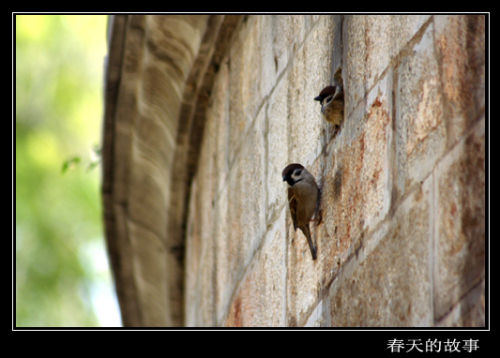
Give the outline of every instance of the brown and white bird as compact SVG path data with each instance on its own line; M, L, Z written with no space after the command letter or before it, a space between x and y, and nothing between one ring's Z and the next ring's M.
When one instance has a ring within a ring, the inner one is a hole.
M316 253L317 249L313 242L310 231L309 223L317 209L319 198L319 189L316 183L314 176L309 172L300 164L296 163L292 163L285 167L282 173L283 180L289 184L288 193L289 207L295 231L299 227L306 237L314 261L317 257Z
M314 100L320 101L321 107L321 111L327 121L333 124L339 126L343 118L344 106L344 94L343 89L341 85L337 85L331 86L331 85L324 88Z

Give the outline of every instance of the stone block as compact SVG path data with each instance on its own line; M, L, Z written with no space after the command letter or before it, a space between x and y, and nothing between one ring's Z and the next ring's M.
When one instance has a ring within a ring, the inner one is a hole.
M395 127L396 153L396 186L400 197L413 185L424 179L432 170L437 162L444 153L446 146L446 124L444 118L443 98L441 92L439 65L435 55L433 43L433 27L429 26L418 43L413 48L412 54L401 59L401 63L397 69L397 85L395 89L396 103L395 111L396 115Z
M265 169L266 165L265 158L265 137L266 133L265 122L265 111L263 110L258 113L254 126L247 132L245 143L243 147L234 170L238 178L234 178L239 184L239 198L235 199L239 202L241 211L229 214L237 214L243 234L241 238L245 255L252 254L266 229L266 200ZM230 191L230 195L236 194Z
M227 245L220 255L224 255L227 265L224 269L228 271L227 277L229 289L224 287L224 291L233 289L243 273L245 268L249 263L266 230L266 195L265 174L265 144L264 140L265 122L265 111L261 111L252 127L247 131L243 145L230 171L227 186L227 217L224 222L227 227ZM218 202L225 199L220 196Z
M262 99L270 94L276 82L278 75L274 57L273 54L273 45L272 22L271 16L257 16L256 26L260 29L259 32L258 49L260 56L260 66L259 97Z
M275 84L277 76L272 50L272 37L271 33L272 21L266 16L250 16L242 24L235 38L229 52L229 83L230 103L229 108L230 118L229 122L230 128L230 159L231 163L239 148L246 132L253 122L264 103L264 98L268 96Z
M435 310L436 320L441 319L453 306L457 302L484 277L485 268L485 143L484 118L477 123L470 135L462 140L439 164L436 169L436 225L436 234L435 293Z
M484 114L485 100L485 15L434 15L436 52L439 59L439 67L447 113L448 145L453 145L468 128Z
M269 99L267 109L267 136L266 140L267 146L267 171L266 185L267 197L268 215L272 215L287 202L287 194L286 184L282 180L281 174L285 166L289 164L288 157L288 112L287 101L288 83L282 79L275 87Z
M321 113L321 105L314 99L324 87L332 83L333 76L332 69L332 60L333 53L332 48L335 24L333 16L321 16L319 20L307 36L304 45L305 66L306 72L304 78L298 78L303 81L304 95L304 120L308 122L303 130L310 132L309 126L316 125L313 129L311 138L306 137L307 140L314 140L314 143L307 143L312 147L310 153L305 157L304 162L311 163L315 160L329 139L327 135L333 129L332 125L325 121Z
M298 15L279 15L271 17L273 52L273 56L275 63L276 74L279 76L288 65L294 53L302 43L307 33L306 27L306 23L310 21L310 16Z
M304 44L306 56L306 67L309 71L306 83L306 93L312 93L312 99L310 95L306 98L310 101L319 94L320 90L327 85L331 84L333 78L332 67L332 50L335 22L333 16L321 16L317 23L307 35L306 40ZM314 101L316 105L315 107L319 107L318 102Z
M460 300L451 310L446 316L436 323L436 326L441 327L485 327L485 281L484 279Z
M361 192L364 198L362 202L363 212L363 229L372 229L385 217L389 210L391 202L392 179L391 162L393 158L392 153L393 131L393 113L392 102L393 75L392 71L388 71L367 96L367 102L364 121L362 139L365 151L361 159L363 163L361 174Z
M248 327L252 326L263 327L281 327L286 325L285 318L285 299L286 271L285 254L286 250L285 209L266 233L262 247L257 254L239 286L237 293L231 304L228 315L224 323L225 326L236 327Z
M345 17L344 22L344 81L346 97L346 114L351 113L382 75L389 66L391 62L417 33L429 18L429 15L354 15Z
M365 89L365 94L372 87L382 73L388 66L391 60L399 51L395 48L392 33L393 15L369 15L364 17L364 25L365 33L362 42L365 47L365 58L350 58L354 61L364 61L364 75L363 77Z
M391 15L391 23L390 30L391 38L394 44L390 51L391 51L391 57L397 56L406 45L413 39L417 37L420 31L424 30L429 20L430 22L431 15L422 14L418 15L410 14L412 15Z
M336 257L351 245L366 230L373 229L388 213L390 206L392 181L391 164L391 155L393 135L392 126L392 95L391 91L392 77L392 72L389 72L370 93L367 98L367 103L364 113L364 118L356 120L358 129L351 131L352 139L347 135L341 139L345 140L332 152L332 163L325 175L322 200L323 215L325 220L324 226L328 237L335 237L337 241L333 252Z
M275 71L279 76L287 66L291 55L289 47L288 35L287 37L286 32L291 30L289 26L288 27L289 16L277 15L279 16L271 16L272 26L272 33L273 57L275 65Z
M367 56L367 51L365 41L365 16L346 16L344 20L344 26L343 30L344 36L343 42L344 46L344 66L343 71L345 102L345 117L349 116L354 109L364 97L367 89L367 85L365 79L366 66L364 60Z
M332 16L322 16L308 34L303 45L297 48L285 78L288 83L288 95L289 145L289 162L298 162L306 166L314 162L326 142L325 133L328 123L323 119L318 102L313 99L318 95L322 88L331 83L332 73L331 74L332 55L331 46L334 38L330 34L333 30L334 24Z
M250 16L241 26L233 40L233 45L229 50L229 91L230 95L229 112L229 133L230 163L232 163L243 142L245 132L252 124L260 101L259 90L259 85L261 78L260 54L258 51L259 30L255 25L256 18Z
M291 66L286 76L288 83L288 92L287 103L288 109L289 143L289 161L301 163L305 166L312 164L321 150L321 136L326 124L320 112L320 107L314 99L321 89L322 84L330 80L326 77L314 86L308 80L311 70L307 67L310 61L308 57L317 55L316 50L311 46L305 45L297 50ZM329 66L325 63L325 67Z
M371 235L382 237L374 241L368 237L364 239L369 245L361 245L356 255L342 270L331 286L329 294L331 319L331 325L336 327L413 326L432 326L432 291L430 265L432 234L431 216L432 194L432 180L428 180L408 196L405 201L399 206L391 220Z

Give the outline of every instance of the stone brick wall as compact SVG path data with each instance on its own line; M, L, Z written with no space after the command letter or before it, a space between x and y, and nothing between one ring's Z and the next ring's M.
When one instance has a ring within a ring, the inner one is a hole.
M485 18L481 16L428 15L368 16L246 16L231 36L229 47L217 68L206 114L198 165L190 187L185 244L184 289L184 324L188 326L482 326L485 322ZM281 170L290 162L300 162L314 174L322 189L322 224L310 226L318 247L318 259L313 262L303 233L293 231ZM345 93L345 119L338 133L321 116L319 104L312 99L332 80L334 72L341 67Z

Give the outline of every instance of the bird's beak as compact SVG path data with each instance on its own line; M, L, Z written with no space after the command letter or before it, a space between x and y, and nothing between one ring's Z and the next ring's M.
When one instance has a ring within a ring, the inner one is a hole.
M286 179L287 178L283 177L283 181L286 181Z
M321 101L321 98L322 97L318 96L314 98L314 100L319 101Z

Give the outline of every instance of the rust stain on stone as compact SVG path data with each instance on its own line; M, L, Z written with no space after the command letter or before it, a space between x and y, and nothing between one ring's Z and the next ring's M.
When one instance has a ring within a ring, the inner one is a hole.
M438 52L441 62L443 93L447 101L449 114L452 118L458 114L463 114L466 127L476 119L484 105L484 92L485 58L484 48L485 38L485 21L483 15L475 16L452 16L448 22L446 28L436 40Z
M227 326L241 327L243 324L242 320L241 307L242 304L240 295L235 300L233 304L233 307L226 323Z
M456 216L457 212L457 207L456 203L452 203L450 210L450 216L454 218Z
M382 103L379 98L378 96L373 103L372 106L373 107L379 107L383 104Z
M374 172L374 173L370 181L373 186L376 186L380 176L381 171L381 167Z

